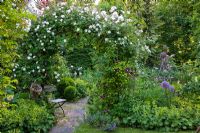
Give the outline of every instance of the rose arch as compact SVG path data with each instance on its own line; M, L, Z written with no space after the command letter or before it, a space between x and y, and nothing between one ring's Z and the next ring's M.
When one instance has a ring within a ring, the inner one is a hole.
M28 35L23 43L22 42L19 48L21 59L19 62L18 66L20 74L15 73L21 81L21 86L27 88L33 81L43 85L50 84L57 84L64 77L69 76L69 71L67 65L66 57L70 51L73 51L74 49L88 46L92 49L89 54L91 55L93 63L93 70L100 74L97 87L99 87L99 93L112 93L113 97L115 97L123 91L127 87L127 82L130 78L131 71L130 64L130 58L132 64L134 64L138 39L135 33L137 32L136 26L137 22L135 18L128 18L129 12L118 10L115 6L108 10L102 10L92 6L77 6L73 5L69 6L65 5L51 8L42 16L37 21L33 23Z

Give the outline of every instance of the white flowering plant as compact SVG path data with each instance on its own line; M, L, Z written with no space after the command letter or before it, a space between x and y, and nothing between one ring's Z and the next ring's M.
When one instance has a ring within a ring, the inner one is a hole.
M26 84L27 85L34 81L38 82L42 84L50 84L61 81L59 76L64 73L64 66L68 72L68 70L63 57L67 57L69 52L70 52L77 48L81 48L85 46L90 46L93 50L90 52L95 69L100 72L105 76L109 71L113 71L117 63L132 60L133 63L137 54L136 49L139 51L139 47L136 47L138 43L139 36L135 33L138 32L137 26L138 22L136 18L130 18L128 13L124 11L117 11L117 7L112 7L109 11L105 11L92 6L60 5L59 6L53 7L46 11L44 15L40 17L37 21L33 23L28 36L20 46L19 48L19 52L21 55L21 59L18 64L19 64L19 71L17 71L15 76L19 77L20 81L27 81ZM56 63L55 56L56 56L62 59L61 63ZM55 74L52 70L53 65L54 66L59 69ZM115 83L108 83L111 84L117 84ZM100 81L102 79L99 77Z

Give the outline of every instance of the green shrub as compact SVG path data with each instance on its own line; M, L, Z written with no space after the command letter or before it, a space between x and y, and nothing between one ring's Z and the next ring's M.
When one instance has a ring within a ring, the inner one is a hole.
M119 124L123 126L135 127L140 128L150 129L163 131L167 132L171 131L188 130L194 130L199 123L200 121L199 119L200 115L200 107L199 105L189 104L188 102L184 103L182 99L181 103L181 105L179 101L179 106L175 106L167 107L162 106L162 107L157 105L156 102L144 102L130 97L130 98L121 99L121 101L117 104L116 104L112 110L109 110L109 114L114 118L118 118L120 122Z
M19 112L18 112L15 110L9 110L5 108L1 108L0 111L0 132L11 130L23 125L23 116L20 115Z
M195 76L191 78L189 82L186 83L183 87L183 93L188 94L199 95L200 93L200 81L199 83L200 79L200 76Z
M113 119L112 116L111 116L108 114L100 112L95 112L95 114L93 114L89 116L88 115L87 121L89 124L95 127L97 127L107 131L112 131L116 129L118 123L119 123L117 119Z
M73 86L69 86L67 87L66 87L64 91L64 95L65 99L70 100L68 101L72 101L76 99L77 95L77 91L75 87Z
M18 129L22 132L26 133L27 132L31 133L32 132L36 132L47 133L49 129L53 126L54 122L54 116L50 113L49 112L45 106L42 107L36 104L34 101L30 100L20 100L17 102L18 106L8 109L4 108L0 109L0 131L3 131L1 132L12 130L17 128Z
M59 84L58 82L57 88L59 95L60 96L67 99L68 100L75 100L75 98L82 98L86 96L88 94L86 93L87 91L88 84L83 80L79 79L75 79L75 80L69 77L65 77L67 78L63 78ZM68 95L69 94L64 94L66 93L65 92L70 94ZM71 92L73 96L69 96L71 95Z
M63 78L60 83L58 83L57 87L58 93L61 95L59 96L63 96L65 88L69 86L75 86L74 80L72 78L68 77L64 78Z
M85 81L80 79L76 79L75 81L77 92L77 96L80 98L82 98L86 96L87 94L88 85L86 81L85 83Z
M30 95L29 97L29 93L22 92L18 92L20 93L16 93L14 96L14 99L29 99Z

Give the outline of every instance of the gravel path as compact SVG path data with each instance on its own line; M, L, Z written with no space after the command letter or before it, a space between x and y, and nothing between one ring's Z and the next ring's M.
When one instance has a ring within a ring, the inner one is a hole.
M60 108L56 109L55 114L57 116L58 120L56 126L52 128L50 132L48 133L73 133L74 129L78 126L84 121L85 115L85 109L87 102L88 98L85 98L73 103L66 103L62 106L63 108L65 113L65 117L64 117L61 109Z

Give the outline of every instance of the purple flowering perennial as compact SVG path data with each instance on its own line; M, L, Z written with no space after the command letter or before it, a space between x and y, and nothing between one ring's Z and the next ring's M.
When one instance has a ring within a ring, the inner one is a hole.
M169 91L174 92L175 92L175 91L174 87L170 85L169 89L168 87Z
M165 89L167 89L171 92L175 92L175 91L174 87L170 85L167 81L163 81L161 84L161 87Z
M169 89L170 88L170 84L166 81L164 81L161 83L161 87L165 89Z

